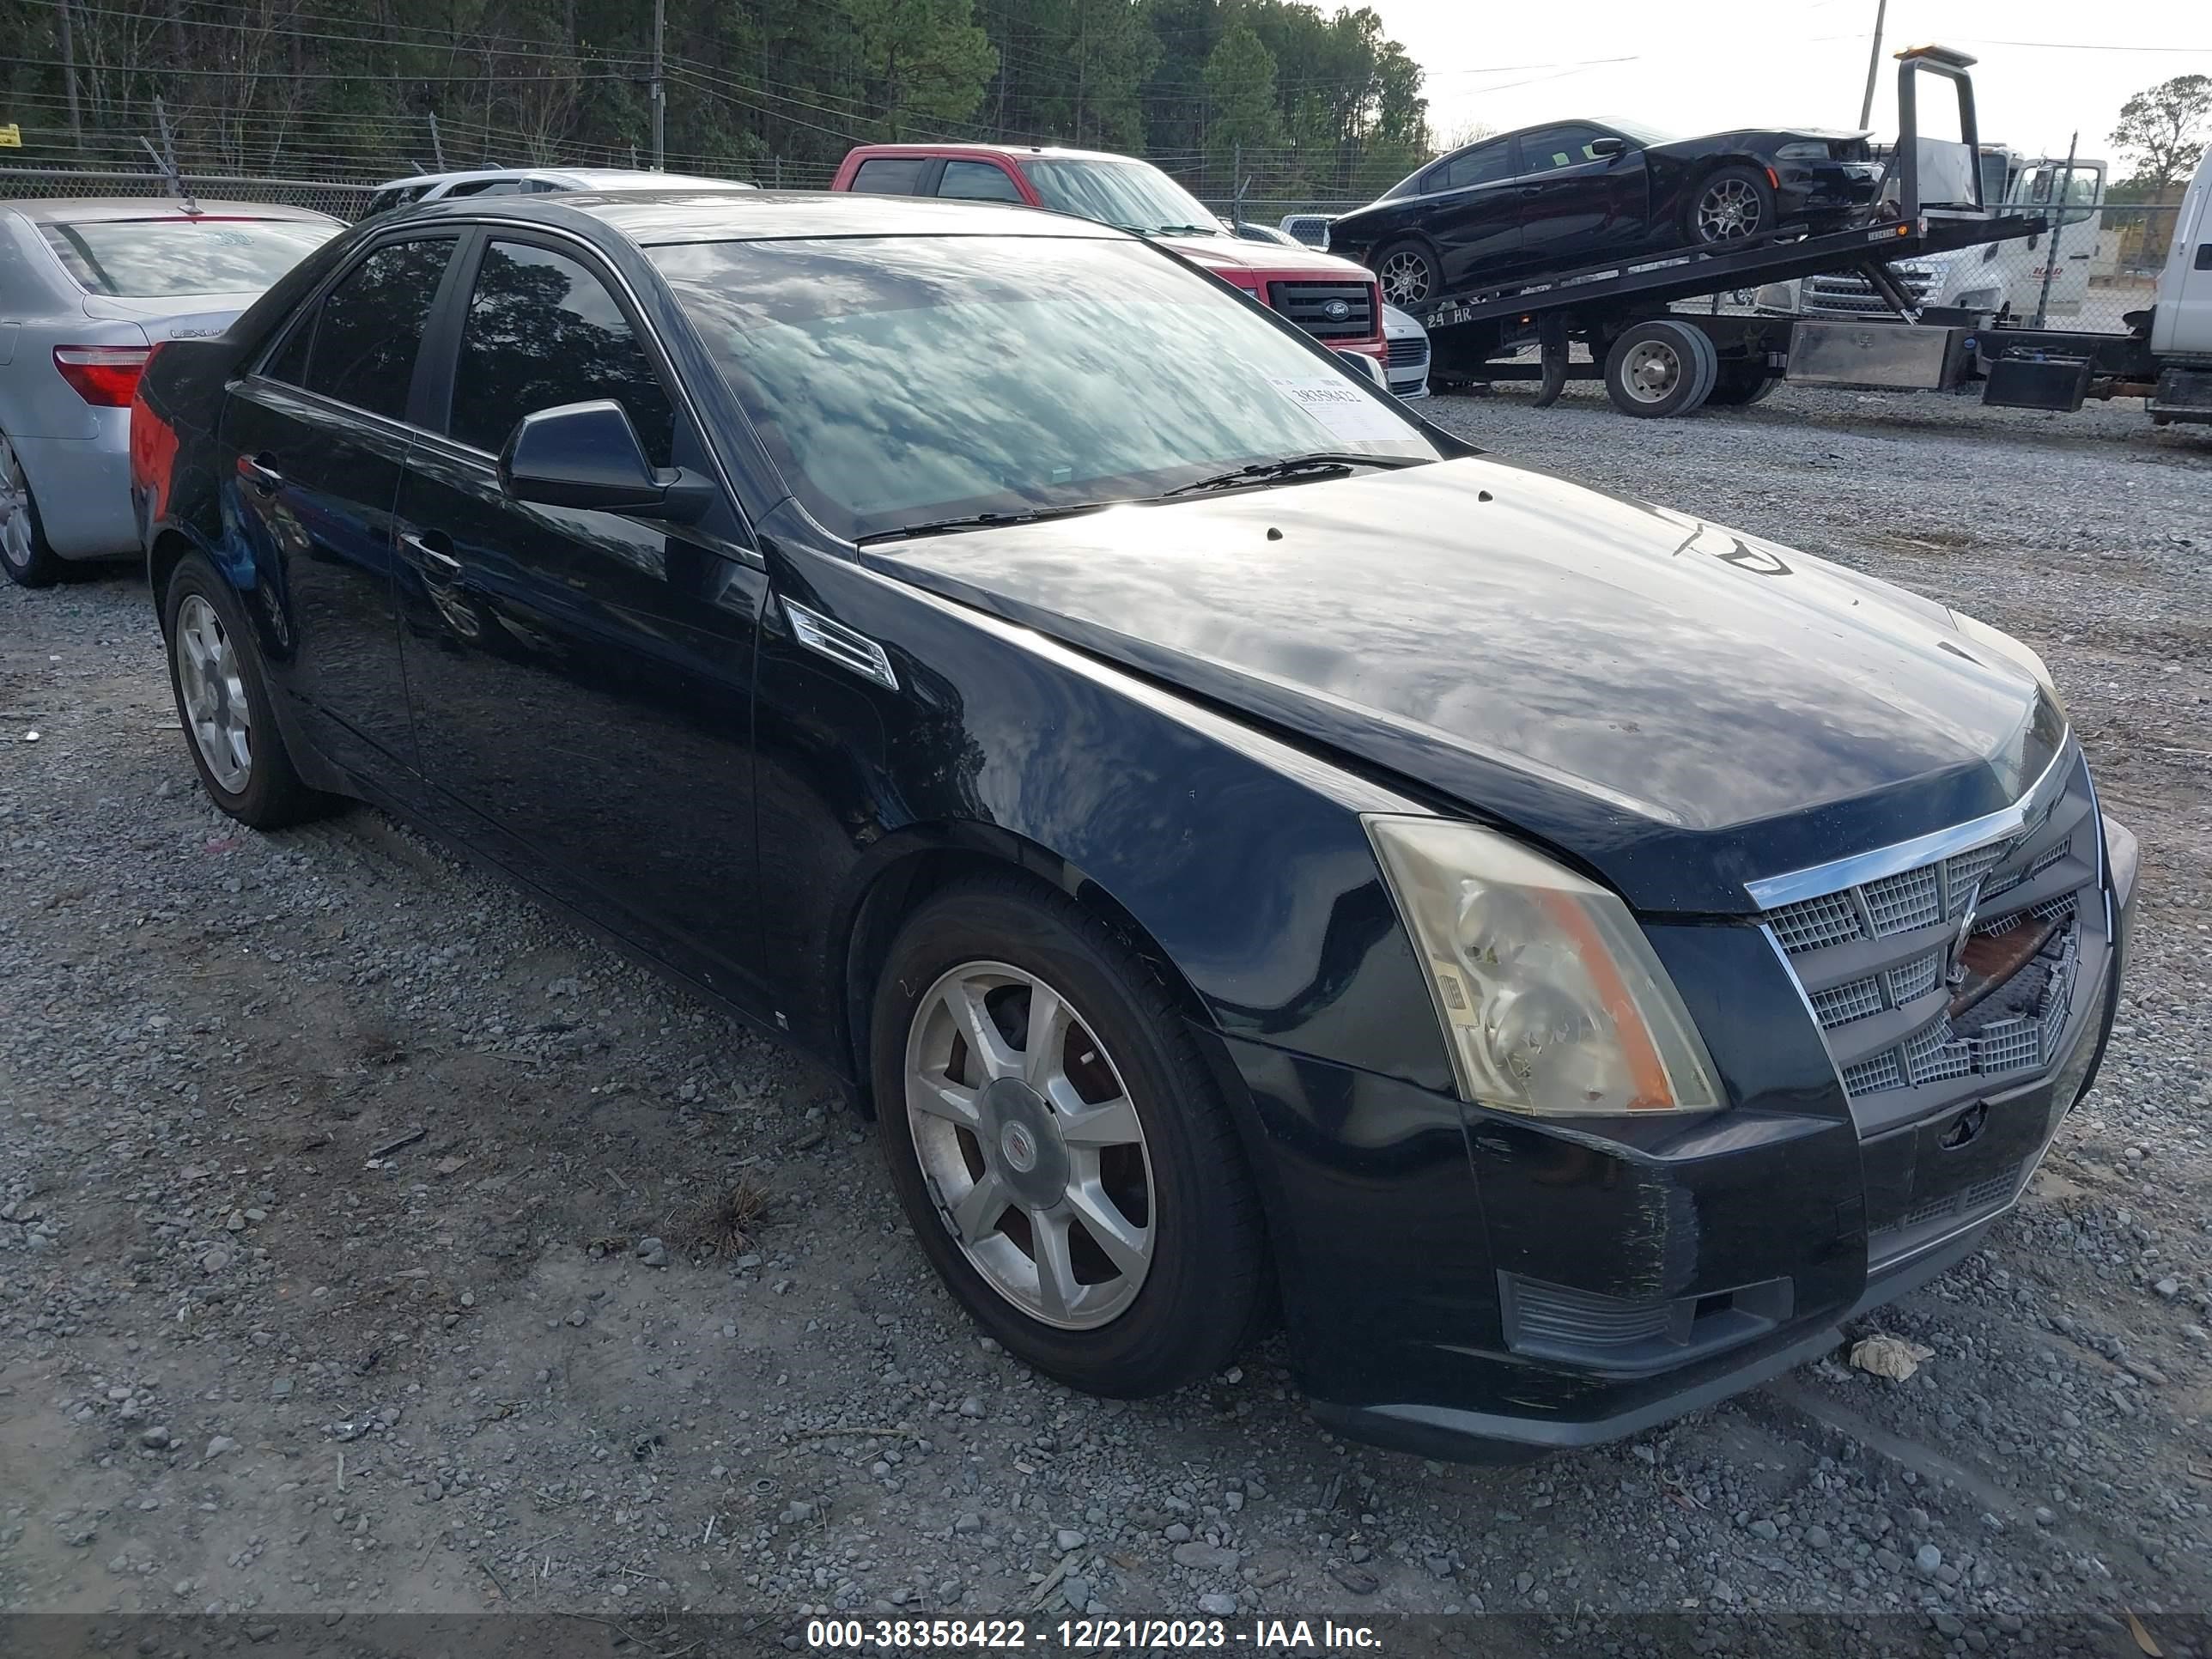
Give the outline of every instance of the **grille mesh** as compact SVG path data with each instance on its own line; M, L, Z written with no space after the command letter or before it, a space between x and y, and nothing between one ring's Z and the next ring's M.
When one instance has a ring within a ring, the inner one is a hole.
M1832 1029L1881 1012L1884 1006L1878 981L1871 976L1815 994L1810 999L1817 1018L1824 1028Z
M1858 912L1847 894L1825 896L1789 906L1775 912L1771 924L1786 951L1795 953L1862 937Z
M1887 975L1892 1005L1902 1005L1934 989L1942 975L1944 956L1940 952L1929 952L1903 965L1889 970Z
M2056 868L2068 857L2089 811L2079 762L2070 791L2077 801L2069 829L2050 830L2059 807L2056 799L2023 830L2007 837L1853 887L1780 906L1766 915L1775 938L1804 980L1836 981L1808 997L1823 1031L1834 1034L1886 1012L1936 999L1954 944L1945 939L1931 950L1927 930L1954 928L1978 910L1986 914L1993 899ZM2010 933L2028 921L2063 924L2035 954L1954 1016L1941 1012L1893 1046L1869 1054L1871 1036L1832 1036L1847 1093L1854 1097L1951 1083L1982 1074L2010 1074L2054 1062L2072 1004L2074 964L2079 945L2076 893L2065 893L1981 923L1977 935ZM1881 941L1918 933L1908 945L1885 951Z
M1929 866L1871 883L1862 888L1874 936L1879 938L1941 922L1944 913L1937 866Z

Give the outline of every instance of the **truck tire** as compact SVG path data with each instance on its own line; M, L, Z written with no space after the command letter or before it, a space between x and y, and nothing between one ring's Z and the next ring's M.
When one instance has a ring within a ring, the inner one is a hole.
M1607 354L1604 369L1605 387L1616 409L1638 417L1656 418L1687 414L1700 405L1711 392L1718 376L1718 357L1709 338L1692 324L1670 317L1640 322L1620 334Z
M1747 362L1737 360L1722 365L1714 386L1705 399L1706 404L1717 407L1737 407L1755 404L1769 396L1780 383L1782 377L1773 373L1763 362Z
M1443 283L1440 267L1432 249L1417 238L1404 238L1384 246L1374 257L1372 266L1382 289L1383 301L1417 315L1431 307L1441 297Z

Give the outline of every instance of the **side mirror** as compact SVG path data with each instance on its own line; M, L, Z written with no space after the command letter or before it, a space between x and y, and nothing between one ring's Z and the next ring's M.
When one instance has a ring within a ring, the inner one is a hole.
M1626 153L1628 147L1624 140L1617 137L1603 136L1592 140L1588 147L1589 153L1597 159L1612 160Z
M513 431L498 461L501 491L514 500L574 508L622 511L689 523L702 515L714 495L711 482L684 469L653 467L625 410L611 398L551 407L524 416Z

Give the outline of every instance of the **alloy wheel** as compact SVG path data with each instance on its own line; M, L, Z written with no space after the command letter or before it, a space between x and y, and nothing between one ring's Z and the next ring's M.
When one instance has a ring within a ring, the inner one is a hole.
M215 609L205 598L195 592L185 597L178 612L172 648L178 684L188 726L200 757L217 786L228 794L243 793L250 781L252 765L250 708L236 650Z
M1421 253L1409 249L1395 253L1385 261L1379 274L1386 301L1401 309L1424 302L1430 297L1431 276L1428 261Z
M1697 210L1697 229L1700 240L1714 242L1753 235L1760 228L1764 213L1756 189L1745 179L1729 177L1715 180L1700 197Z
M29 489L20 461L8 440L0 437L0 554L15 570L27 570L32 563L34 544Z
M1688 368L1680 352L1662 341L1647 340L1632 346L1625 362L1620 378L1624 389L1638 402L1654 404L1662 401L1672 393Z
M975 960L946 971L921 999L909 1025L903 1071L909 1132L932 1200L969 1262L1000 1296L1034 1320L1063 1329L1096 1329L1128 1310L1152 1265L1157 1237L1156 1190L1143 1125L1113 1060L1062 993L1034 974L1004 963Z

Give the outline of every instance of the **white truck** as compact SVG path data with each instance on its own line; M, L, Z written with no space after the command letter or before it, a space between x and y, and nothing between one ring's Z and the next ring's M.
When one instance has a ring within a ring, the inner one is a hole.
M2041 215L2051 228L2037 235L1894 262L1890 269L1903 290L1917 306L1988 312L2036 325L2056 319L2079 319L2087 307L2093 277L2112 275L2112 238L2101 224L2108 167L2101 159L2064 159L2024 155L2000 144L1982 150L1984 199L2004 211ZM1765 313L1826 317L1877 315L1887 311L1886 301L1863 274L1840 270L1761 287L1753 297L1757 308Z
M2125 333L2019 326L1979 308L1907 305L1901 313L1850 319L1799 314L1773 320L1789 328L1784 372L1790 381L1877 388L1963 390L1978 381L1984 404L2071 412L2087 400L2141 396L2154 423L2212 423L2212 151L2207 151L2178 210L2170 247L2147 308L2129 313Z

